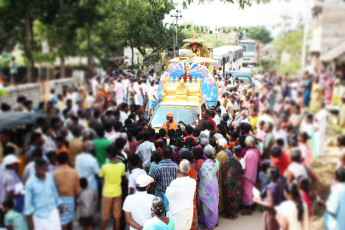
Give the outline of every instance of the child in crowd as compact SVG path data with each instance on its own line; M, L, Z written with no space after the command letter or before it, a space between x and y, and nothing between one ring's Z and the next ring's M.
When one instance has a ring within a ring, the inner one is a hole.
M144 170L139 167L141 162L140 156L137 154L133 154L128 157L128 162L129 168L131 172L128 179L129 183L129 195L134 194L135 194L137 190L136 187L136 178L141 175L144 174L146 174L145 170Z
M162 128L159 130L160 139L161 138L163 138L167 136L166 130Z
M301 152L303 160L303 163L306 165L310 167L313 156L312 151L308 143L309 136L308 135L306 132L302 132L299 138L299 146L298 146Z
M78 201L79 205L80 217L79 222L81 226L82 226L84 230L93 230L95 226L94 218L93 216L96 209L97 193L95 191L88 189L88 180L85 178L81 178L80 181L80 186L82 190Z
M196 139L198 143L199 140L199 136L201 132L202 131L198 128L194 128L192 134Z
M48 171L52 173L53 172L58 168L57 157L57 155L55 151L49 151L46 155L49 161L48 170Z
M254 197L254 201L258 204L262 205L264 208L264 217L265 229L275 230L279 230L279 225L276 219L275 218L276 213L274 207L280 204L284 199L284 187L280 179L280 173L278 168L274 167L269 167L267 170L266 174L269 179L269 183L265 189L261 192L261 197Z
M28 225L26 219L23 214L22 214L18 212L14 209L14 205L12 200L7 200L2 203L3 211L5 214L5 225L7 229L12 230L29 230Z
M261 169L262 169L259 173L260 187L262 193L270 182L270 178L267 175L267 170L271 165L270 160L265 160L261 162Z
M197 143L196 144L194 138L190 137L191 138L187 138L185 144L186 148L190 151L192 151L194 147Z
M285 176L285 172L291 162L290 157L288 153L282 150L282 148L278 147L273 147L270 151L272 166L279 168L281 174Z
M298 179L298 185L300 192L301 197L307 205L308 209L308 214L310 219L312 216L312 201L310 193L310 182L309 178L304 176L300 176Z
M151 159L151 163L150 167L149 174L150 176L151 174L154 170L155 168L162 159L162 153L158 151L154 151L152 154Z

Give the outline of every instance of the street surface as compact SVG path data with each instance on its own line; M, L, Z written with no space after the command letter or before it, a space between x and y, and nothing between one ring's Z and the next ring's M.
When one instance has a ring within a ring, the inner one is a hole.
M239 230L263 230L264 223L263 222L262 212L257 211L251 216L245 216L239 215L238 219L234 220L230 220L225 218L220 217L219 225L214 229L221 230L230 230L234 229ZM75 225L74 229L77 230L82 230L82 227L77 223L75 223ZM109 223L107 230L112 230L111 226ZM204 226L199 226L199 229L202 230ZM101 229L99 226L94 230L99 230Z

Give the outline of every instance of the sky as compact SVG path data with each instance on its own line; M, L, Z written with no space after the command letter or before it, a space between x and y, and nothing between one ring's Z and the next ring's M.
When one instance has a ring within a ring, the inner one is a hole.
M251 7L247 6L243 9L240 9L239 4L223 3L218 0L215 0L209 3L199 4L194 3L186 9L182 9L181 0L178 0L178 9L183 11L182 12L183 19L179 19L179 24L184 24L184 23L202 26L210 26L214 28L218 26L232 26L237 27L239 26L244 27L264 25L272 31L273 37L280 33L281 28L277 27L278 24L284 24L283 16L287 16L289 18L284 22L291 24L291 28L295 28L299 22L305 19L310 20L311 18L311 9L313 6L313 0L272 0L272 2L268 4L256 4L254 1ZM173 20L168 14L164 20L167 22L172 24ZM193 0L196 2L199 0ZM175 12L171 12L173 15Z

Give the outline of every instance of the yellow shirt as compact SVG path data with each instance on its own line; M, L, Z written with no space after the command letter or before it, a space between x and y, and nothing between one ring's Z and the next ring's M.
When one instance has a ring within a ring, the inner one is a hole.
M253 130L254 134L256 134L258 122L259 121L259 117L257 116L253 117L251 117L250 120Z
M104 177L105 183L104 182L103 195L106 197L112 198L115 197L122 195L122 189L121 184L122 180L122 176L125 176L125 165L121 162L119 161L115 162L111 161L103 165L103 166L99 175L100 177Z

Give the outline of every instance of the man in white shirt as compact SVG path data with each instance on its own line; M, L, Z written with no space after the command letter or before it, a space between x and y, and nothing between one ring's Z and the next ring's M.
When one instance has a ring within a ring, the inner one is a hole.
M248 116L248 112L247 110L243 110L242 112L241 110L241 113L238 123L246 123L251 124L250 122L250 118Z
M129 189L129 195L134 194L137 192L136 185L136 181L139 176L143 174L147 175L147 174L144 169L139 168L140 160L140 156L136 154L133 154L128 157L128 161L129 169L131 170L131 174L129 176L129 185L128 183Z
M157 86L153 80L151 83L151 87L149 92L150 108L148 116L149 114L149 118L152 113L153 113L157 106L159 102L158 99L158 84Z
M220 119L221 115L221 109L220 108L216 108L215 113L215 117L212 119L215 121L216 125L220 124L221 118Z
M275 139L275 140L282 139L284 142L284 148L288 143L288 136L287 132L283 129L281 127L282 122L281 120L277 120L277 122L275 124L275 128L273 132Z
M328 120L328 111L326 110L326 106L325 102L321 102L321 110L315 114L314 123L317 128L318 128L316 133L317 135L317 139L318 147L316 153L317 154L319 154L315 156L320 156L324 154L325 143L324 141L326 138L326 132Z
M140 155L142 161L142 165L145 171L148 173L150 166L151 158L153 150L154 151L156 151L155 145L151 142L149 141L150 135L150 133L148 132L144 132L143 135L144 142L138 146L137 151L136 149L136 154Z
M188 175L191 169L189 161L184 159L181 162L179 166L179 173L177 178L171 182L169 186L166 190L166 196L169 202L169 210L167 216L175 220L176 229L181 230L188 230L192 227L193 213L193 200L196 188L196 180L192 179Z
M232 93L232 95L230 95L228 101L229 101L226 106L226 110L228 114L231 114L232 109L233 110L237 110L235 111L239 110L239 106L237 102L235 101L235 97Z
M137 193L127 196L124 202L123 206L123 210L125 214L126 223L131 227L128 229L132 230L143 229L144 223L148 220L152 218L152 211L151 213L152 202L155 196L147 193L151 183L154 181L153 178L145 174L138 176L136 183Z
M125 125L125 121L128 117L128 113L129 109L128 104L124 102L125 103L123 103L119 105L120 113L120 123L121 121L123 125Z
M151 83L151 81L155 81L156 79L156 74L154 70L155 69L151 69L149 72L149 76L148 79Z
M95 74L90 81L91 86L92 90L93 96L96 96L97 94L97 86L101 85L101 81L100 83L101 78L96 75L98 74Z

